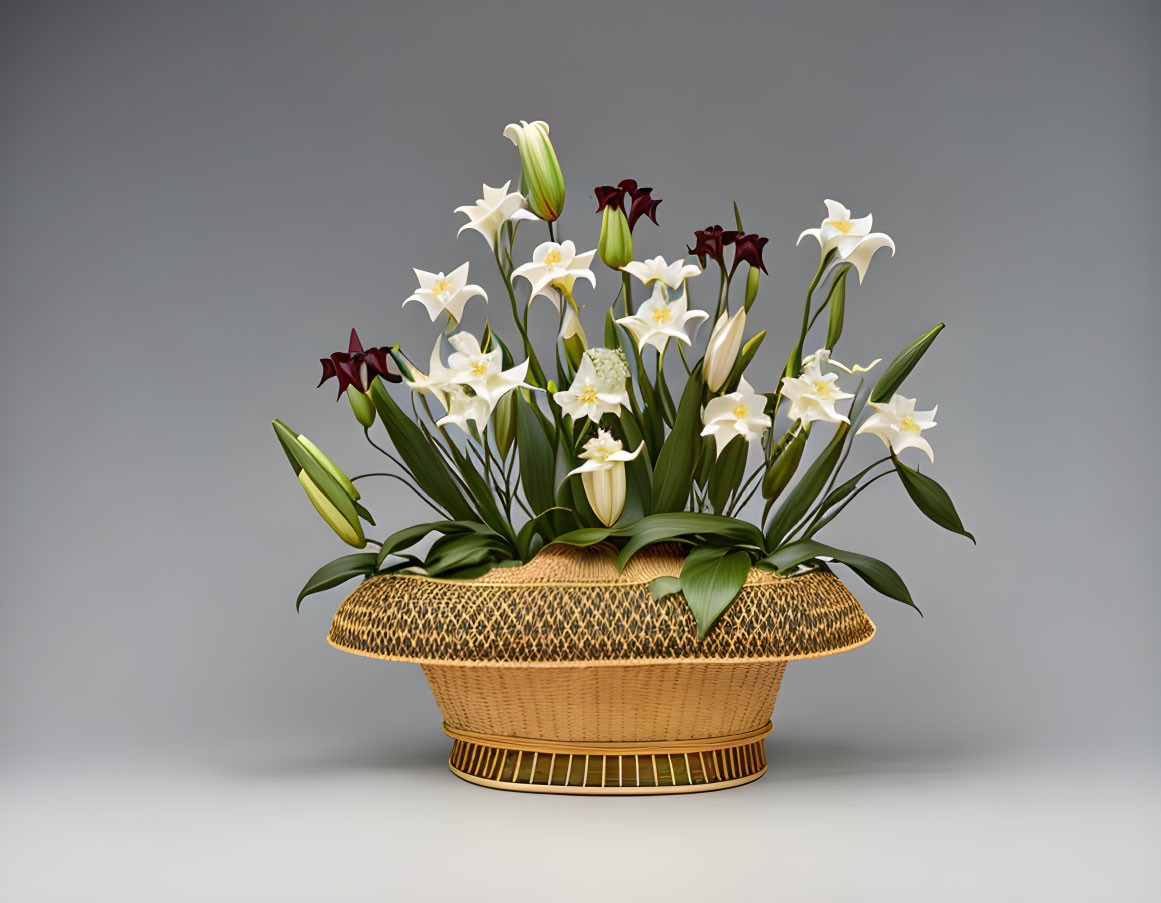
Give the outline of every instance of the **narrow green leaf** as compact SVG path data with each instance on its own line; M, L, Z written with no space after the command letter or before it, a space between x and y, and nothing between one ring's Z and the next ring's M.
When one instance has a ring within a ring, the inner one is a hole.
M627 492L624 520L628 520L646 516L652 513L652 493L653 471L648 454L642 454L626 464ZM624 416L619 423L624 434L624 444L626 449L636 449L644 439L635 419L630 416ZM627 516L630 511L637 512L632 518Z
M735 599L745 583L751 567L750 557L745 552L727 547L707 546L697 546L688 555L683 563L680 578L681 590L695 618L698 627L699 639L703 638L716 620Z
M301 602L306 596L335 587L355 577L373 573L377 567L377 557L375 553L366 552L343 556L325 565L312 575L298 595L296 602L296 610L300 609Z
M592 545L608 539L616 530L612 527L584 527L562 534L554 539L555 543L584 547Z
M742 376L759 349L767 333L764 329L744 344L725 383L722 391L727 393L736 391Z
M808 434L805 429L800 429L789 442L771 461L762 481L762 495L768 500L775 500L789 483L801 460Z
M503 539L493 534L466 533L445 536L435 542L429 551L424 563L424 569L431 576L437 576L448 571L509 557L509 549Z
M825 348L833 349L841 336L843 330L845 310L845 294L846 280L850 270L850 266L841 271L834 281L828 298L829 308L829 314L828 329Z
M649 589L655 600L661 601L667 597L681 592L681 585L679 577L669 576L662 576L654 579L649 585Z
M662 417L666 425L672 427L676 418L676 410L674 402L665 378L664 368L659 361L654 399L659 406Z
M621 347L620 338L611 307L607 312L604 328L604 337L605 347L612 349L617 349Z
M472 501L481 518L493 531L509 540L515 550L516 533L501 510L491 487L469 456L460 451L456 445L451 442L450 450L459 471L472 495Z
M896 456L892 454L893 463L903 485L909 496L922 513L931 520L945 529L966 537L975 543L975 537L965 529L949 495L937 481L902 463Z
M944 323L939 323L936 327L918 338L903 349L887 368L874 387L870 395L870 401L877 403L887 402L900 386L944 327Z
M816 498L823 490L840 457L850 424L843 423L838 425L834 437L788 494L785 500L775 513L766 532L766 548L776 548L790 531L805 515Z
M792 567L814 558L827 557L846 565L874 589L889 597L905 603L919 611L900 575L884 562L868 556L840 549L812 540L801 540L787 544L765 559L764 563L779 571Z
M377 378L372 382L371 395L377 410L400 457L414 476L419 488L457 520L480 520L465 498L447 466L416 424L407 417L391 397L381 379Z
M698 438L700 433L703 384L701 363L693 369L683 392L673 429L661 448L654 471L653 500L653 511L658 512L680 511L685 508L693 482L694 471L701 448Z
M556 505L554 482L554 451L533 408L535 404L520 396L516 403L517 443L522 488L534 514L538 515Z
M379 565L389 555L412 546L432 532L446 534L468 532L488 532L489 528L476 521L461 521L441 520L406 527L388 536L377 555Z
M749 445L745 437L738 435L731 440L716 459L709 480L709 498L715 513L720 514L732 493L741 483L744 473Z

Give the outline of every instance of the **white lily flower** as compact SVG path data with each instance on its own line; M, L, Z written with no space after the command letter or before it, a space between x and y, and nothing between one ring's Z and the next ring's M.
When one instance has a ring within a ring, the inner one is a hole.
M699 275L703 271L696 265L686 265L683 260L676 261L672 264L668 264L663 257L659 256L645 261L633 261L621 267L623 271L627 272L647 286L653 281L661 281L671 289L675 290L681 288L687 278Z
M838 257L851 263L858 272L861 284L871 259L876 251L885 247L890 248L892 257L896 251L893 240L884 233L871 233L872 215L851 220L851 210L833 200L827 199L825 203L828 209L828 215L819 228L805 230L799 235L798 244L807 234L819 242L823 257L832 250L836 251Z
M933 451L930 445L921 435L922 431L936 426L935 418L938 406L929 411L915 411L916 399L911 399L895 394L887 404L870 402L870 406L876 411L858 429L858 434L867 433L878 436L896 456L909 448L917 448L934 461Z
M619 318L616 322L630 330L637 340L639 349L643 350L646 345L653 345L660 353L669 339L676 339L688 345L692 342L686 331L686 324L692 320L705 319L710 315L700 310L688 311L685 293L672 300L668 300L668 290L663 283L658 282L654 287L652 297L632 316Z
M468 332L459 332L449 337L448 341L457 350L448 358L449 368L453 373L449 383L471 388L477 397L484 399L491 409L508 392L518 387L533 388L524 382L529 365L527 360L508 370L503 370L501 352L499 348L486 353L481 350L478 340Z
M711 392L716 392L724 385L737 360L742 342L746 319L744 307L731 317L724 311L713 327L705 355L705 365L704 370L706 383Z
M564 413L577 420L586 417L597 423L605 413L619 416L622 407L630 404L623 376L619 381L600 376L590 355L584 354L572 384L567 391L556 392L553 397Z
M465 263L445 276L444 272L434 273L413 269L420 285L418 290L406 299L403 304L413 301L419 301L426 308L431 320L435 321L441 312L446 311L457 323L462 319L463 311L467 301L476 296L481 296L487 301L487 294L480 286L467 284L469 262Z
M429 370L427 374L423 373L408 361L413 378L404 382L411 390L421 395L431 394L447 411L449 405L446 391L455 375L454 371L447 368L443 363L441 357L441 338L437 338L429 360Z
M550 299L559 311L562 294L571 296L573 286L577 278L586 279L595 289L596 277L590 268L597 249L577 255L575 244L567 239L564 243L544 242L534 250L532 261L515 268L512 273L513 279L518 276L525 278L531 285L530 299L542 295Z
M817 351L803 359L803 365L808 366L817 361L820 367L829 364L849 374L853 374L870 371L881 362L881 358L876 359L867 365L856 365L849 367L831 358L831 350L823 348Z
M455 425L466 432L469 432L468 421L473 422L477 430L484 430L495 407L482 396L469 394L463 386L451 386L446 394L448 401L448 414L437 421L437 426Z
M762 432L772 426L772 419L764 413L766 397L756 394L743 376L736 391L713 399L707 403L703 412L703 425L702 436L714 436L718 456L732 439L739 435L744 437L748 443L761 438Z
M571 471L568 476L580 474L587 498L596 515L607 526L612 526L620 516L624 507L626 496L625 462L635 459L644 447L644 441L632 453L624 451L622 443L605 430L598 430L598 435L584 444L585 450L580 456L585 462Z
M822 421L834 423L849 422L849 418L836 410L835 402L855 397L852 393L843 392L837 385L838 374L822 372L821 367L829 358L829 352L813 354L804 361L806 365L799 377L783 379L782 392L791 402L788 415L791 420L800 420L804 423Z
M469 222L461 226L457 233L462 233L466 229L473 229L483 235L488 242L491 249L495 252L499 234L504 224L510 220L534 220L538 218L529 210L523 197L519 192L508 193L510 180L499 188L482 185L483 197L477 200L475 204L457 207L455 212L467 214Z

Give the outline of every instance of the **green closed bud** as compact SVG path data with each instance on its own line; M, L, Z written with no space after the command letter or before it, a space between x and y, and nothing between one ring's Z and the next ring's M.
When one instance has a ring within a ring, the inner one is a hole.
M751 307L755 300L759 289L760 275L760 270L756 267L751 266L748 272L746 286L744 308L747 312Z
M509 392L500 398L493 411L490 427L502 458L506 458L516 437L515 392Z
M562 172L549 136L549 126L543 121L526 122L508 124L503 133L519 150L522 168L522 186L529 207L536 216L547 221L554 221L560 216L565 198L565 186Z
M352 482L322 451L303 435L296 436L300 443L311 455L332 477L343 489L352 500L360 499L360 494Z
M374 405L368 394L360 391L353 384L347 387L346 393L355 417L364 428L368 428L374 424L376 416Z
M587 339L577 313L570 303L565 309L563 326L561 332L561 337L567 358L574 371L579 367L582 358L587 348Z
M349 544L357 548L366 547L366 540L357 517L353 523L347 520L329 498L313 481L304 469L298 473L298 477L310 500L318 512L339 537Z
M328 524L344 541L357 548L363 548L366 544L355 500L359 495L352 482L310 441L296 434L280 420L274 420L273 428L300 482L315 508Z
M623 211L611 205L604 207L601 231L598 246L598 253L603 262L612 269L618 270L633 260L633 246L631 233L627 217Z

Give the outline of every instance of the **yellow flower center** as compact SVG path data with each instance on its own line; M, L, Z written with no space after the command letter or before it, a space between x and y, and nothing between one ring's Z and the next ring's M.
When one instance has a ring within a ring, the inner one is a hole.
M740 420L743 420L747 418L749 414L749 409L747 405L743 404L738 404L733 410L734 417Z
M450 291L454 288L454 283L449 279L443 279L436 282L432 287L431 291L433 295L441 295Z
M917 424L912 415L908 414L902 420L900 424L900 429L904 431L917 433L921 432L921 427Z
M486 375L488 368L488 362L483 359L478 359L471 364L471 368L474 375Z
M546 254L543 261L544 264L551 267L561 263L562 259L561 252L557 249L553 249Z
M672 320L672 315L669 309L665 307L657 307L652 313L652 319L655 324L663 324L668 323Z
M834 387L829 380L815 380L811 382L816 394L823 397L828 397L832 392Z
M844 234L848 234L853 227L852 221L843 219L845 220L831 220L827 223L832 226Z
M593 387L589 385L585 385L582 389L578 396L580 401L587 404L591 404L597 401L597 390Z

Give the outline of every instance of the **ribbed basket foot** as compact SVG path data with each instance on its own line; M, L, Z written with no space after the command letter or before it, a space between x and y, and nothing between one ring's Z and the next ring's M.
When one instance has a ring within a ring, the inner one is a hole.
M445 731L454 740L449 765L453 773L467 781L488 787L518 791L593 795L682 793L722 789L748 783L762 776L767 768L763 740L772 727L769 723L762 728L744 734L700 740L653 743L558 743L464 733L445 726Z

